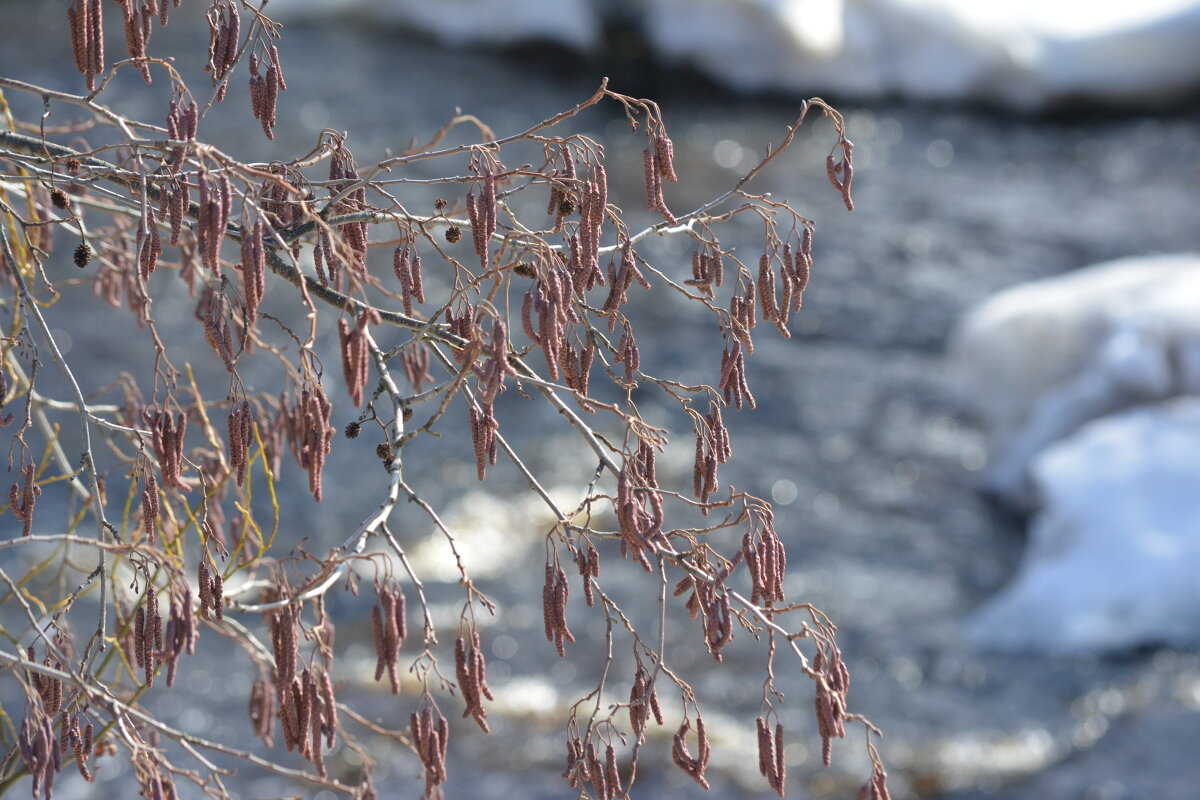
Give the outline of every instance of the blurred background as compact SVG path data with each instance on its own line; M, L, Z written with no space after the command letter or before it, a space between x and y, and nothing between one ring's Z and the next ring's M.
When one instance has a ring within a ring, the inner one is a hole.
M736 453L724 480L773 501L790 556L789 597L814 602L836 620L853 678L849 704L880 726L894 797L936 800L1165 800L1197 797L1200 715L1200 269L1200 3L1182 0L981 3L960 0L274 0L267 11L286 26L280 46L289 89L281 98L276 142L263 140L240 84L200 135L245 159L287 159L307 153L324 127L342 130L361 165L426 139L461 108L505 136L587 99L605 75L614 90L659 101L675 144L680 183L668 188L671 207L689 210L732 185L793 122L801 99L818 93L843 111L855 150L854 213L825 182L823 160L835 138L829 126L811 117L796 145L755 183L817 222L813 278L789 342L761 333L748 369L759 412L728 416ZM595 684L590 646L604 637L578 614L576 658L554 663L540 630L540 575L521 575L522 560L541 558L545 513L520 497L520 478L500 468L465 495L475 469L464 439L458 456L425 462L414 447L419 485L461 533L470 567L502 609L486 640L496 701L490 740L458 725L450 797L567 797L562 778L562 710ZM767 797L755 767L752 718L757 711L762 654L741 639L720 669L678 629L669 657L700 692L713 735L712 796ZM5 21L0 73L58 89L81 91L69 54L63 2L32 3L0 2ZM832 769L821 769L807 679L787 675L790 784L796 796L854 796L866 773L860 740L837 743ZM685 345L710 335L709 322L669 296L642 308L642 359L647 372L711 381L712 354ZM505 397L506 427L544 442L528 461L574 498L592 471L569 436L519 397ZM605 144L614 202L636 210L641 196L640 146L616 107L599 107L567 125ZM382 472L288 523L318 548L340 540L382 487ZM248 684L198 706L165 697L160 708L235 743L250 744L250 723L240 717ZM150 50L176 53L181 71L198 88L206 36L200 3L188 0ZM351 691L406 719L409 707L374 686L360 604L343 608ZM417 515L397 521L451 624L462 597ZM669 735L651 742L635 795L694 798L700 790L668 763ZM98 318L58 319L77 347L93 347L94 386L120 370L123 346L89 341ZM382 797L415 797L417 761L401 749L380 755ZM163 86L146 93L135 77L106 97L123 114L159 120L166 102ZM664 238L638 252L673 275L688 270L685 244ZM745 255L761 247L761 228L746 217L721 238ZM374 444L340 441L331 470L350 477ZM273 777L229 784L246 798L300 793ZM180 672L198 696L215 686L200 655ZM686 481L692 454L679 452L661 468ZM101 791L63 775L63 798ZM648 393L644 410L653 421L678 426ZM464 166L436 164L410 173L423 178ZM41 105L9 95L28 121ZM129 778L108 761L99 783Z

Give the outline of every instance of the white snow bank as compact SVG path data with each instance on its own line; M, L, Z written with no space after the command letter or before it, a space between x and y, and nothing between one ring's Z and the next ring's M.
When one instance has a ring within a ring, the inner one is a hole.
M1069 95L1111 101L1160 100L1200 84L1200 5L1192 0L1151 0L1134 4L1050 0L992 3L975 0L647 0L650 38L664 55L693 64L737 88L797 92L826 91L873 97L892 93L918 99L949 100L976 99L1027 108L1047 105Z
M1159 406L1141 407L1088 424L1075 435L1048 448L1037 458L1032 472L1044 508L1033 521L1028 549L1014 581L986 604L968 624L969 640L986 649L1051 653L1098 653L1141 645L1194 646L1200 642L1200 474L1200 398L1182 398Z
M1029 465L1041 450L1091 420L1137 404L1200 392L1200 254L1132 258L1096 265L1054 278L1028 283L998 294L967 314L951 337L948 365L958 378L966 401L976 409L990 440L989 461L981 479L984 487L1017 504L1027 502Z
M639 25L651 45L667 63L689 63L730 87L743 90L768 90L799 94L835 93L868 99L893 94L919 99L951 100L976 99L1034 109L1073 95L1116 103L1165 100L1200 87L1200 3L1195 0L1140 0L1136 3L1081 0L671 0L443 0L287 0L270 9L283 18L303 14L329 17L349 12L378 21L408 25L452 44L484 43L505 45L546 38L579 50L593 50L600 46L603 21L618 15Z

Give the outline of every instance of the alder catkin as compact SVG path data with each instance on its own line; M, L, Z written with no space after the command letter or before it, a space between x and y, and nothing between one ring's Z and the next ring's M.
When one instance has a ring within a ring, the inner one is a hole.
M152 471L148 470L145 475L143 489L141 497L143 516L143 530L148 542L152 546L156 544L157 521L159 513L159 502L156 479Z

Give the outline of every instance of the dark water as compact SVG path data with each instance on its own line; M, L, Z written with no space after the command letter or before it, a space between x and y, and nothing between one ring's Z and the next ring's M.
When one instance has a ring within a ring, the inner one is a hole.
M761 407L755 415L730 415L736 462L723 469L723 479L777 502L777 524L791 551L789 594L821 606L836 620L854 679L850 705L882 728L894 796L952 800L1194 798L1196 741L1200 731L1200 664L1194 654L1150 650L1109 659L990 656L968 651L958 637L963 619L1013 573L1022 547L1022 522L991 507L972 489L972 474L983 462L982 438L956 403L942 368L941 344L961 312L999 289L1119 256L1199 249L1200 125L1193 112L1157 117L1110 115L1029 120L961 110L881 106L844 109L856 148L856 211L849 215L824 180L822 163L833 133L814 117L795 147L751 188L789 201L818 224L813 280L789 342L760 332L748 379ZM361 164L426 138L460 107L502 134L521 130L591 95L604 69L552 52L517 60L433 48L389 32L330 23L289 29L281 47L291 89L281 98L278 142L266 143L237 90L201 135L247 159L287 158L308 150L324 126L345 130ZM519 567L541 557L546 522L518 495L518 478L501 467L476 493L462 497L447 487L475 480L467 452L436 461L418 446L408 456L409 474L428 497L450 506L485 590L500 603L500 618L485 631L498 695L491 739L457 727L449 796L562 798L561 708L589 690L604 629L573 609L579 641L570 659L555 664L540 631L540 576ZM658 97L675 140L682 179L667 198L676 209L688 209L730 186L795 117L796 101L718 97L700 91ZM720 670L679 631L668 641L669 657L700 692L717 739L713 757L714 796L766 796L754 762L752 718L757 711L763 654L741 638ZM853 797L864 774L861 739L837 745L833 770L820 769L807 679L782 671L794 792ZM200 707L168 694L158 701L161 713L247 747L251 741L241 702L249 687L217 673L221 646L209 635L206 652L183 669L184 686L214 698ZM640 309L646 371L707 378L720 354L693 346L711 336L710 324L673 299ZM330 471L342 501L289 518L289 534L329 546L375 501L384 477L357 467L370 443L343 443ZM591 469L570 435L532 403L506 396L502 420L515 441L533 440L524 456L552 484L580 491ZM29 14L4 35L0 73L67 89L79 86L59 37L45 33L60 13L29 3ZM406 719L411 700L379 693L372 684L361 602L338 601L346 698L359 697L389 723ZM606 144L615 202L633 209L641 202L640 139L630 136L616 108L591 110L569 126ZM642 765L640 796L693 797L700 790L668 763L669 735L652 739ZM92 358L96 380L118 368L126 346L88 340L100 319L55 319ZM406 752L379 752L384 796L415 797L417 764ZM229 783L241 796L308 795L308 790L247 773ZM687 269L683 243L663 239L639 251L671 275ZM638 576L615 566L606 576L634 614L653 614L653 602L637 603ZM746 217L722 237L746 257L760 247L761 230ZM431 575L430 592L451 623L462 600L459 587ZM123 90L108 100L125 113L157 117L162 104ZM395 527L418 556L428 525L404 509ZM687 479L690 452L664 460L666 473ZM466 168L458 163L428 165L406 173L420 178ZM99 796L64 774L61 797ZM179 25L168 33L197 50L180 62L195 62L200 40ZM111 761L99 773L117 791L129 781ZM353 755L334 755L335 767L353 770ZM649 396L644 411L667 421Z

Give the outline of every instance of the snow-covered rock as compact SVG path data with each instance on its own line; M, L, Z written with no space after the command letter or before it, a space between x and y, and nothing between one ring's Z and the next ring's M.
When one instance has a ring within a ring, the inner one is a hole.
M639 24L646 39L665 63L689 63L734 89L802 94L830 93L867 99L890 95L939 100L975 99L1027 108L1043 107L1065 98L1082 97L1116 103L1145 103L1179 97L1200 88L1200 6L1197 0L1141 0L1137 3L1066 0L719 0L448 0L433 3L417 0L287 0L271 6L272 14L285 19L299 15L341 16L350 13L376 21L407 26L453 44L511 44L548 39L582 51L598 49L605 20L620 15L622 23Z
M1087 424L1071 437L1046 449L1036 460L1032 471L1043 509L1033 518L1028 549L1014 581L980 609L968 625L969 640L982 648L1047 653L1099 653L1142 645L1194 646L1200 643L1200 504L1200 398L1181 398L1164 404L1140 407Z
M1028 283L998 294L967 314L951 338L948 363L960 381L966 401L975 408L990 438L989 461L981 479L984 487L1019 505L1028 502L1029 465L1042 449L1091 420L1137 404L1200 392L1200 254L1130 258L1085 268L1059 277Z

